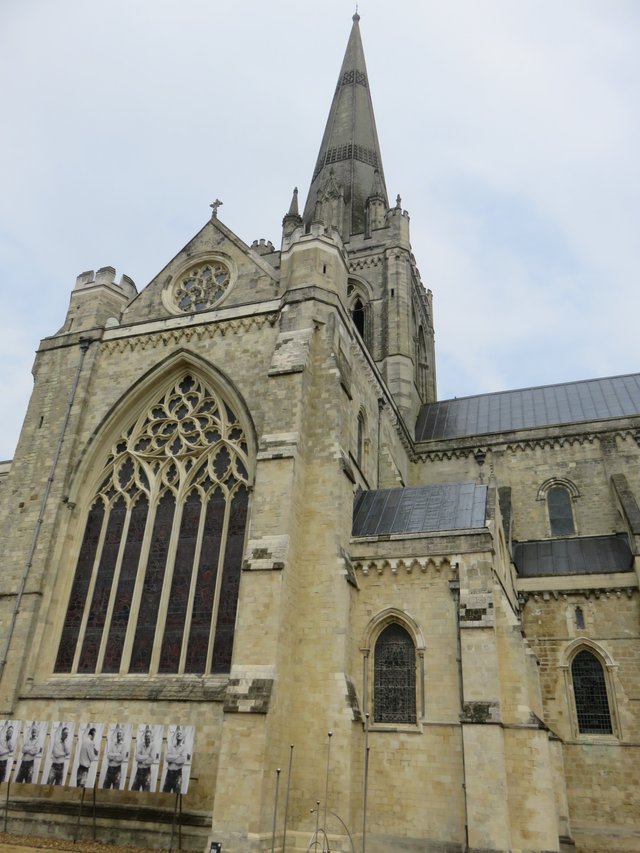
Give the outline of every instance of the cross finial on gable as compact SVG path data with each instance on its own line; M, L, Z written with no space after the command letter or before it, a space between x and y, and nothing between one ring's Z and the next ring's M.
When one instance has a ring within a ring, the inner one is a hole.
M218 209L223 203L223 202L216 198L214 202L209 205L212 209L212 218L217 218L218 210Z

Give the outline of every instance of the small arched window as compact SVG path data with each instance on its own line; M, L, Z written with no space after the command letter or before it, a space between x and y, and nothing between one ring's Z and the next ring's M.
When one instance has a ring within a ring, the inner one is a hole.
M365 338L365 308L360 298L358 297L353 304L352 311L352 318L360 336L364 342Z
M590 651L583 649L575 655L571 664L571 672L579 734L612 734L612 726L605 674L600 660Z
M392 623L383 630L376 641L374 652L374 721L382 723L416 723L416 656L414 643L408 632L400 624Z
M365 432L365 422L363 413L359 412L357 420L357 439L356 458L359 469L362 469L364 458Z
M567 488L561 485L553 485L547 492L546 496L551 536L571 536L576 534L571 500L571 496Z

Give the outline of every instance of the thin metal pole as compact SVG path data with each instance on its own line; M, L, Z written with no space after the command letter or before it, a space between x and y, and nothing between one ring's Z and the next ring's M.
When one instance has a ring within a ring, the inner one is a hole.
M290 744L290 750L288 771L287 786L285 804L283 838L282 853L285 853L286 849L286 841L287 825L291 779L292 763L294 744Z
M314 849L317 850L318 843L319 821L319 811L320 801L316 801L316 823L315 838L315 842Z
M365 713L365 742L364 765L363 800L363 814L362 837L362 853L366 852L366 832L367 810L368 788L369 749L369 713Z
M272 836L271 853L274 853L275 849L275 841L276 829L277 813L279 786L281 769L277 767L276 772L276 783L274 801L273 826L272 827Z
M93 791L93 816L92 814L93 820L93 839L95 842L96 836L96 784L94 784ZM97 782L97 776L96 779Z
M328 798L329 775L330 767L330 759L331 743L333 732L330 730L327 734L328 738L327 749L326 776L325 783L325 792L324 813L323 824L326 834L327 820Z
M179 808L178 831L178 848L180 852L182 850L181 843L181 837L182 815L182 793L180 790L179 797Z
M83 787L82 792L76 824L73 840L74 845L77 840L78 832L82 813L82 809L85 795L86 789L87 788Z
M170 852L173 848L173 842L175 833L176 817L177 812L178 808L178 803L180 794L176 791L176 798L174 804L174 808L172 820L172 825L169 850Z
M9 775L5 804L4 827L5 834L7 831L8 812L9 806L9 800L11 780L10 773Z

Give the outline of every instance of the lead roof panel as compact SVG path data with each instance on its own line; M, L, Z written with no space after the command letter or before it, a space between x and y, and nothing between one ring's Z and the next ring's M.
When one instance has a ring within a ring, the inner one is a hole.
M640 373L627 375L508 391L429 403L421 407L416 426L416 441L423 441L453 438L588 421L640 415Z
M633 556L629 546L628 537L624 534L594 537L578 537L531 541L514 544L514 562L520 577L626 572L633 571Z
M437 484L418 487L373 490L360 493L354 503L353 536L372 536L376 535L431 532L450 530L484 528L488 486L469 482L453 484Z

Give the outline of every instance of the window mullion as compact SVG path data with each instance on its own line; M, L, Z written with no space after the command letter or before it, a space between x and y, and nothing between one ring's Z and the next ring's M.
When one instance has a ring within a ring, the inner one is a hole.
M108 640L113 611L120 575L123 556L126 546L132 510L132 504L129 500L128 504L126 517L122 532L114 573L112 580L109 599L96 667L96 673L101 673Z
M83 644L88 619L102 553L110 516L111 512L112 504L108 504L108 509L103 518L102 525L93 563L91 577L85 598L85 602L82 620L80 626L71 672L77 672Z
M183 675L186 662L186 658L191 626L192 612L196 589L198 570L200 559L207 513L208 499L211 495L201 495L201 508L197 539L192 568L191 578L186 610L181 652L178 672Z
M231 495L225 489L225 510L223 526L221 536L221 543L218 558L218 563L216 579L216 583L212 605L211 619L209 637L209 644L205 669L205 673L211 672L215 634L223 575L224 562L227 545L227 539L230 516L230 512L232 503Z
M179 489L176 498L176 508L174 514L171 535L165 568L162 590L158 609L152 654L149 669L150 674L157 673L159 664L166 621L167 611L172 583L176 557L179 541L185 498L183 491Z

